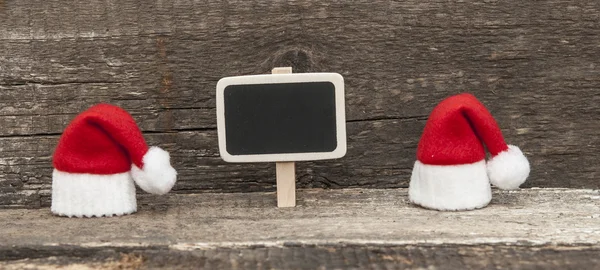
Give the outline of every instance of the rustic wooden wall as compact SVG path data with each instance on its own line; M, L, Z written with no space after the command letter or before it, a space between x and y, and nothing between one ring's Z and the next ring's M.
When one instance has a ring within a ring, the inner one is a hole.
M51 155L63 129L76 114L99 101L121 105L135 116L150 143L170 150L180 176L175 193L261 191L274 189L274 164L225 164L218 156L215 116L215 84L223 76L266 73L274 66L293 66L296 72L319 71L339 72L346 77L349 155L339 160L301 163L298 167L299 187L347 187L390 188L407 186L419 137L430 110L446 96L465 91L472 92L486 104L498 120L509 142L521 146L532 162L532 174L525 187L600 187L598 162L600 148L600 2L595 0L581 1L550 0L546 1L495 0L319 1L168 1L110 0L104 1L0 0L0 207L39 207L48 205L51 182Z

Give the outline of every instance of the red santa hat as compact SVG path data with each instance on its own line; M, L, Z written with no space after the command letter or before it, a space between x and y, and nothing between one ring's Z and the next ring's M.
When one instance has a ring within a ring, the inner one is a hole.
M122 215L135 212L137 208L134 182L145 191L154 194L163 194L169 192L176 180L176 172L170 163L170 155L165 151L156 147L149 148L146 143L140 130L129 113L115 105L99 104L78 115L64 131L53 157L54 169L52 179L52 212L58 215L84 217Z
M417 150L417 160L414 165L409 188L409 199L414 203L427 208L442 210L466 210L480 208L485 206L491 201L491 192L490 183L502 189L516 189L525 181L529 174L530 170L529 162L518 147L506 143L498 125L488 110L472 94L460 94L446 99L434 108L427 122ZM485 147L489 152L492 158L486 163Z

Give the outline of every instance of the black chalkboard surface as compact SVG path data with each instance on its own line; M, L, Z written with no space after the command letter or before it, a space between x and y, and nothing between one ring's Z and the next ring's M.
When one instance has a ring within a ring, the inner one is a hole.
M230 85L224 89L225 109L226 144L227 152L233 155L295 153L326 152L332 152L337 146L336 134L335 87L331 82L307 82L309 83Z
M343 156L346 151L346 145L343 82L341 75L333 73L302 73L294 74L260 75L223 78L217 86L217 115L219 135L219 144L221 155L228 162L292 161L334 158Z

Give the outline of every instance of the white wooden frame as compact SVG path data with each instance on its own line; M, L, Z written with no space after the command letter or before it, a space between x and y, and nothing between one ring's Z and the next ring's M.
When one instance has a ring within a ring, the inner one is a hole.
M276 162L299 161L330 159L340 158L344 156L347 150L346 133L345 106L344 81L342 75L335 73L293 73L288 74L251 75L247 76L226 77L218 81L216 93L217 124L219 148L222 159L228 162ZM226 138L224 92L225 88L230 85L253 84L297 83L303 82L331 82L335 89L337 147L334 151L328 152L294 153L278 154L236 155L229 154L226 150Z

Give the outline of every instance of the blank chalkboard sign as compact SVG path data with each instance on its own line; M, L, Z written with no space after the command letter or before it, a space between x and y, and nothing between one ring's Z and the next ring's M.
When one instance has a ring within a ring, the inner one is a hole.
M294 74L254 75L222 78L217 85L217 119L220 154L226 162L267 162L313 160L336 158L342 157L346 152L346 140L343 77L336 73L300 73Z

